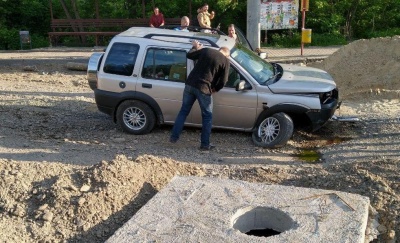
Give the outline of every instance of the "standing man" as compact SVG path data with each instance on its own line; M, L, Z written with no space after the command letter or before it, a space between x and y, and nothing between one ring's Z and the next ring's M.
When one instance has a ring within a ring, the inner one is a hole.
M222 47L218 50L207 48L202 48L202 44L196 40L192 42L193 47L187 55L187 58L193 60L197 60L196 64L187 79L184 90L181 109L175 121L170 138L170 142L175 143L177 142L184 126L185 121L195 101L197 100L200 106L202 114L202 120L201 143L200 150L211 150L214 146L210 145L210 137L212 126L212 117L213 103L212 94L223 88L228 79L229 69L230 65L227 57L230 55L230 50L226 47Z
M160 12L158 7L155 7L154 9L154 13L152 15L150 19L150 27L159 27L164 25L165 23L163 14L161 13Z
M202 7L197 10L198 14L197 17L200 27L205 28L211 28L211 21L215 16L215 12L213 11L212 10L210 14L208 11L209 7L207 3L205 3Z
M234 24L230 24L228 27L228 36L235 39L237 42L237 36Z

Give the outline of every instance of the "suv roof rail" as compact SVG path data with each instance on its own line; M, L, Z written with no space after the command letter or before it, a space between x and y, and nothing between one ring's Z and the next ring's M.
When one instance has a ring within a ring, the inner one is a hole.
M194 39L203 41L208 43L213 47L218 47L216 48L220 47L214 42L209 39L196 36L187 36L179 35L163 34L151 33L153 34L148 34L143 37L146 38L150 39L154 37L172 37L184 39Z
M198 26L187 26L187 29L191 32L201 32L203 30L207 30L211 31L211 34L226 35L228 35L219 29L221 28L205 28ZM178 27L182 27L179 25L164 25L156 28L165 29L173 29Z

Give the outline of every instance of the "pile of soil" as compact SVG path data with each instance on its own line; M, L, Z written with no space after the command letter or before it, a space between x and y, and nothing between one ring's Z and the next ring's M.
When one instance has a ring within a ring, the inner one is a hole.
M329 71L335 79L344 100L340 113L344 115L356 115L363 119L358 123L331 123L315 133L296 131L288 145L281 149L271 150L255 147L248 133L225 131L213 131L212 140L218 148L211 152L198 151L199 129L185 129L180 143L171 145L168 141L170 127L160 127L150 134L142 136L132 136L117 130L109 117L99 112L94 102L93 93L87 85L86 73L68 70L65 66L70 61L85 63L92 52L36 52L0 53L0 121L0 216L1 242L102 242L108 238L176 175L206 176L266 183L343 191L360 194L369 197L371 201L371 217L377 216L379 224L376 231L369 229L366 233L366 241L385 242L396 242L400 233L400 154L399 133L400 103L398 94L400 89L400 38L395 37L358 41L345 46L322 62L309 64ZM301 159L300 155L309 150L316 151L318 159L310 161Z
M390 98L400 98L400 36L396 36L389 38L384 38L364 39L355 41L341 48L323 61L318 63L313 63L308 65L328 71L333 77L340 89L340 93L343 99L348 100L357 100L361 99L367 101L371 99Z

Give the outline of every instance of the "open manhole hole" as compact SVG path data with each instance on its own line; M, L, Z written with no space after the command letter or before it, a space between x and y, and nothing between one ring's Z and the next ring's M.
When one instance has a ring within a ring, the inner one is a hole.
M242 233L249 235L261 237L268 237L280 234L284 232L294 228L296 224L287 214L279 210L274 208L264 207L246 207L248 208L239 209L232 218L232 227Z

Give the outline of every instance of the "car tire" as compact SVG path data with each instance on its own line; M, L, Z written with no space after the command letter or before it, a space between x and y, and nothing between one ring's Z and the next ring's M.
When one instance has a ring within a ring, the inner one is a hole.
M135 100L129 100L121 103L117 109L116 118L118 126L125 132L132 134L139 135L149 133L153 129L155 125L156 119L155 115L153 111L148 105L143 102Z
M255 131L253 131L252 136L253 142L258 146L266 148L276 148L284 146L291 137L292 136L294 127L292 119L286 113L280 112L281 113L276 113L270 116L265 117L258 123Z

